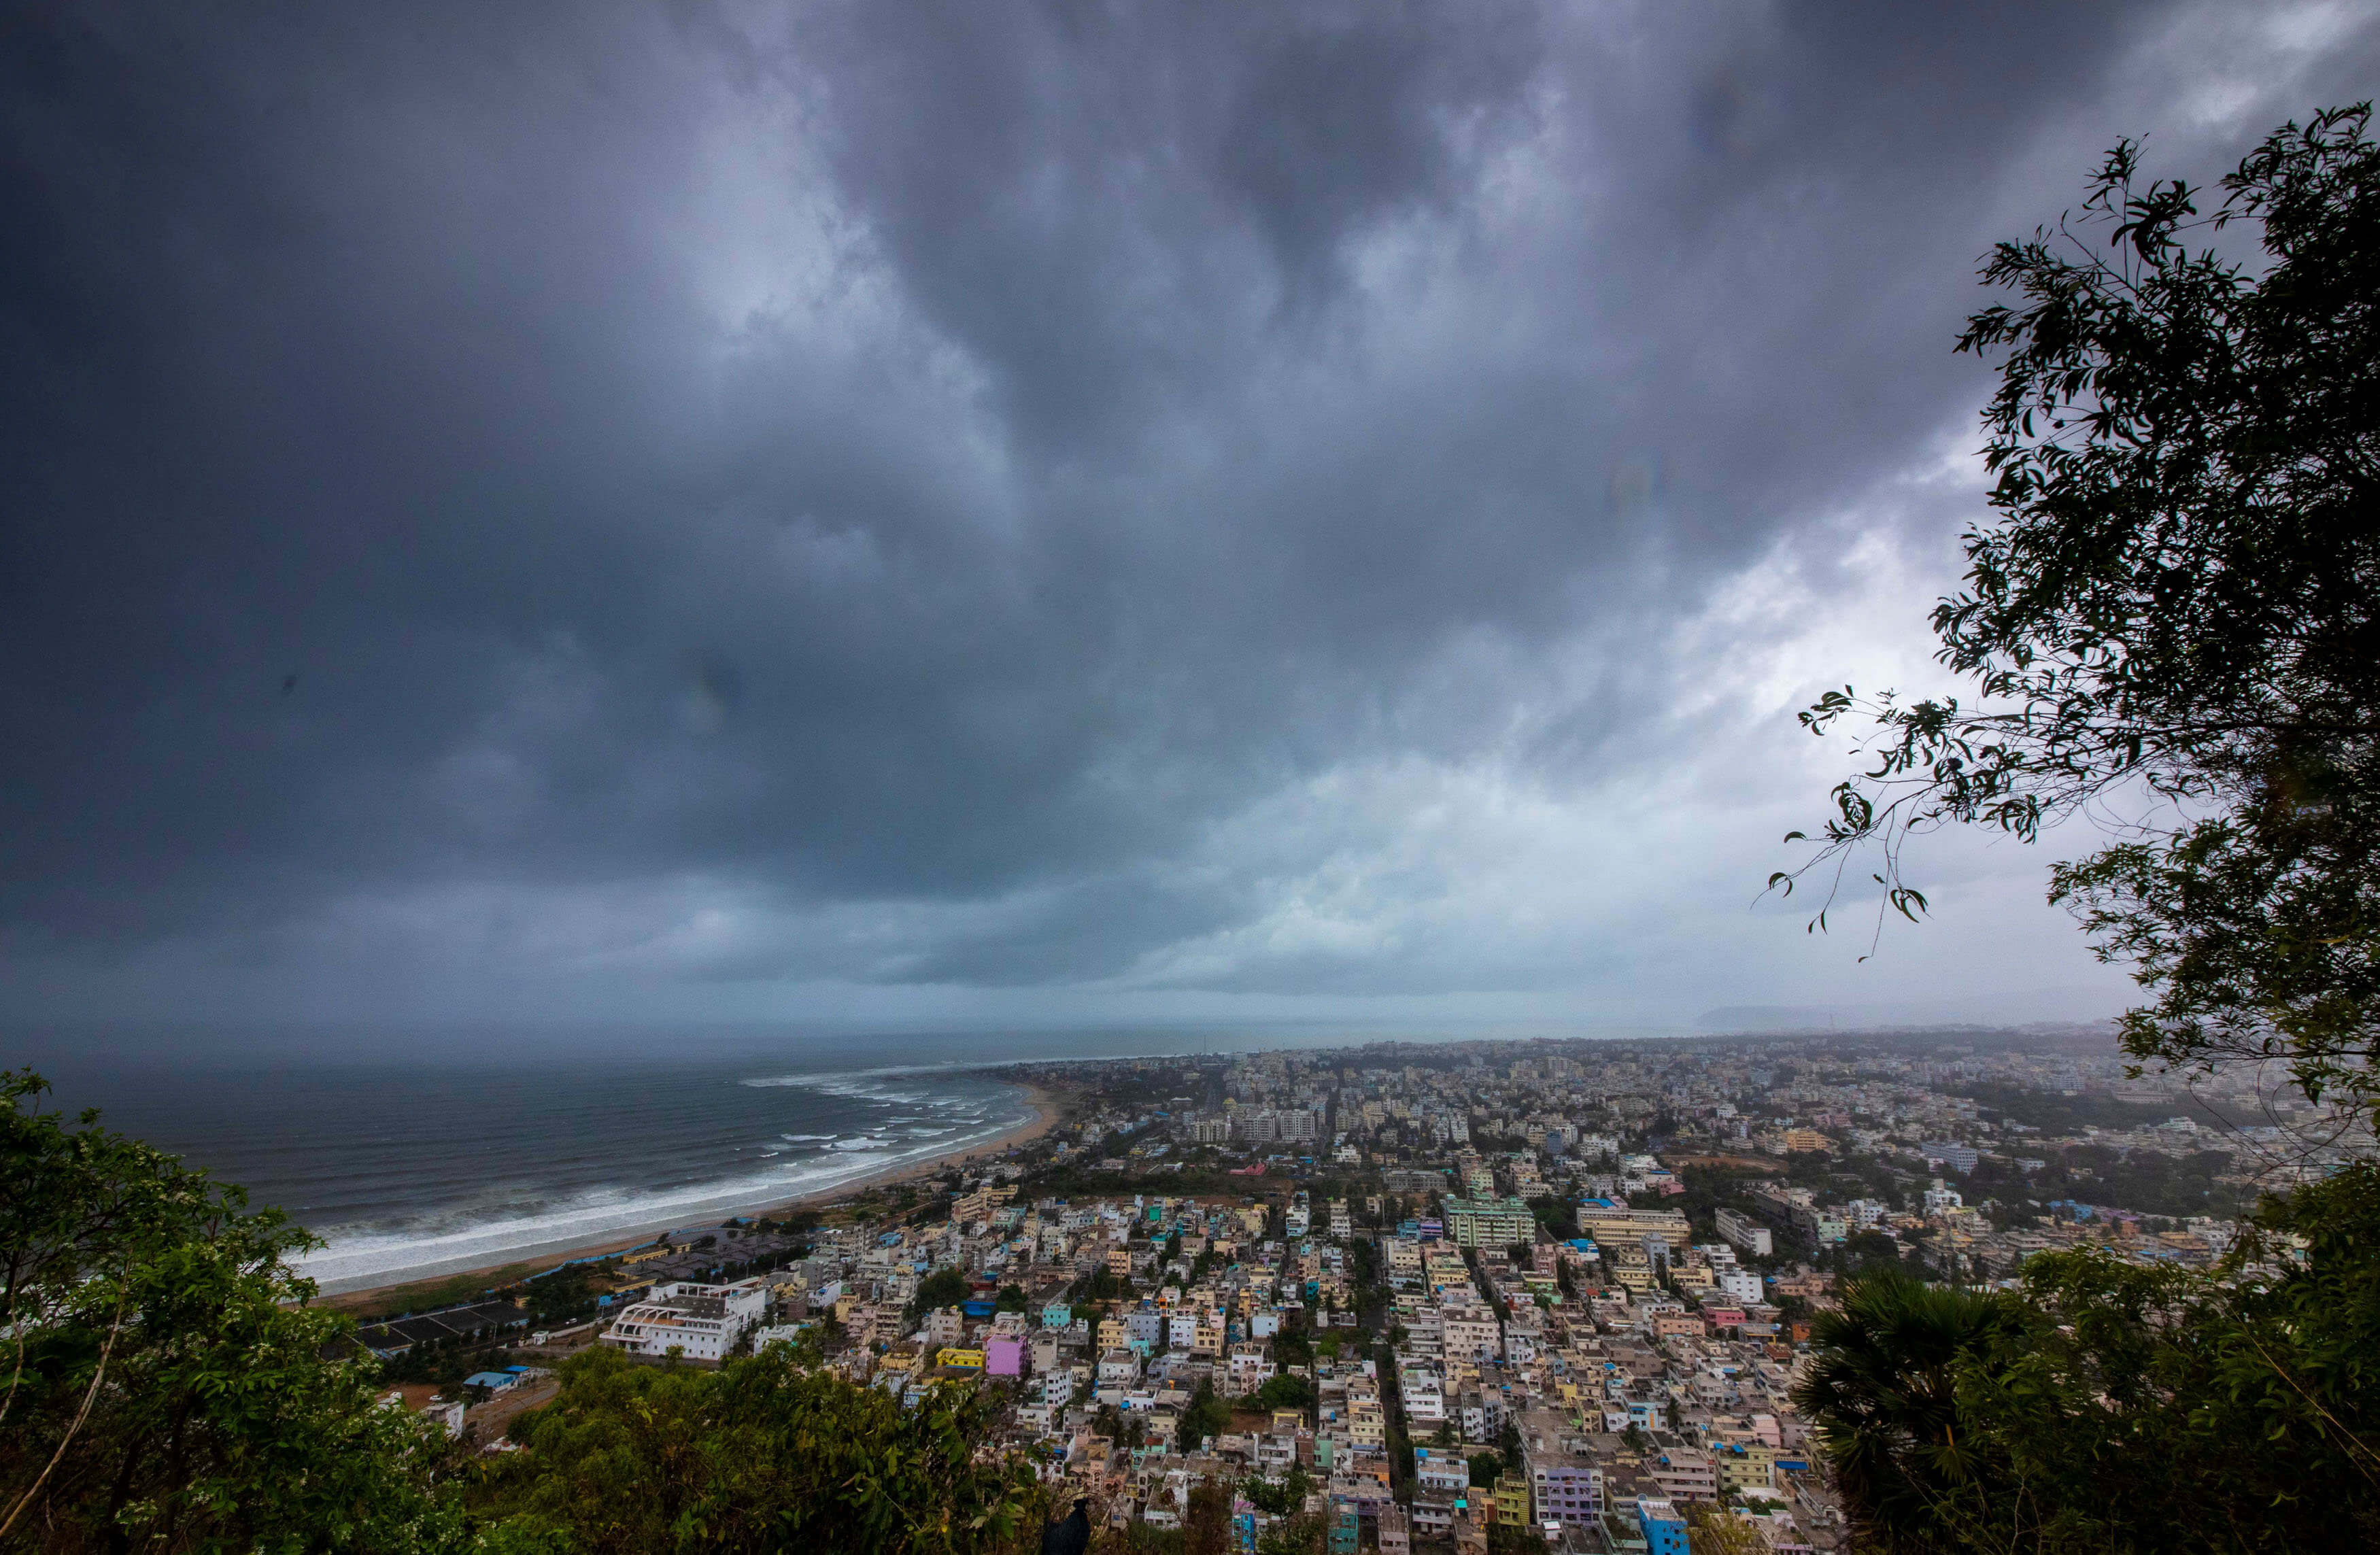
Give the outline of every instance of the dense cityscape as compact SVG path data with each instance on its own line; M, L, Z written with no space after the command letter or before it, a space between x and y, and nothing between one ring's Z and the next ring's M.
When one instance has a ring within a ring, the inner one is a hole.
M446 1309L366 1327L404 1398L489 1452L507 1450L504 1424L552 1397L554 1359L599 1343L650 1365L703 1367L782 1343L813 1365L916 1403L938 1387L997 1390L1006 1411L992 1450L1020 1455L1135 1547L1206 1519L1250 1551L1278 1528L1318 1526L1332 1551L1505 1548L1683 1552L1689 1530L1718 1515L1772 1552L1838 1549L1846 1521L1791 1395L1840 1276L1890 1263L1942 1284L2008 1284L2033 1254L2092 1245L2135 1263L2210 1266L2260 1192L2327 1172L2371 1143L2354 1119L2247 1076L2184 1083L2128 1066L2099 1030L2071 1028L1645 1044L1482 1042L1116 1062L1004 1072L1056 1099L1063 1122L1034 1144L921 1181L882 1185L801 1215L692 1228Z

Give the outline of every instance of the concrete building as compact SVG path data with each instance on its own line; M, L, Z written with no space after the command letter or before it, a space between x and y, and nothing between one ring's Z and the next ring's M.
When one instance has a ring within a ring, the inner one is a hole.
M1690 1555L1686 1523L1671 1501L1656 1498L1639 1500L1637 1516L1640 1537L1645 1540L1648 1555Z
M1517 1243L1534 1243L1537 1232L1534 1213L1524 1200L1517 1198L1466 1198L1451 1197L1445 1201L1444 1217L1449 1236L1461 1248L1508 1247Z
M1774 1252L1773 1236L1769 1229L1742 1213L1730 1209L1721 1208L1715 1210L1714 1221L1719 1235L1740 1251L1758 1257L1772 1257Z
M1639 1243L1647 1233L1658 1235L1678 1247L1689 1245L1689 1222L1684 1212L1675 1210L1631 1209L1590 1200L1581 1205L1576 1214L1580 1233L1600 1243L1625 1245Z
M628 1307L601 1337L601 1342L633 1355L664 1356L674 1348L687 1359L716 1361L724 1358L759 1320L768 1296L759 1280L718 1286L682 1282L657 1287L645 1300Z

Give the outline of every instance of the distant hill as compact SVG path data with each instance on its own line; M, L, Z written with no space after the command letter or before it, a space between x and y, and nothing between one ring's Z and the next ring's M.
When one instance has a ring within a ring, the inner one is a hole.
M2127 1005L2123 995L2100 988L2077 985L2031 990L2001 997L1854 1004L1750 1004L1716 1007L1694 1018L1695 1029L1709 1032L1828 1031L1950 1025L2010 1027L2047 1023L2065 1024L2095 1022L2113 1018Z

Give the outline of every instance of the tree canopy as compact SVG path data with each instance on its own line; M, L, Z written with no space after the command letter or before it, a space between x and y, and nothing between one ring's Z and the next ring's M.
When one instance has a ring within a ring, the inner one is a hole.
M52 1551L261 1549L407 1551L452 1548L463 1536L443 1434L406 1411L380 1406L376 1361L346 1341L347 1322L310 1305L314 1290L285 1260L317 1243L274 1210L248 1212L244 1195L135 1140L38 1108L47 1086L29 1071L0 1075L0 1297L5 1303L5 1391L0 1392L0 1546Z
M1881 1551L2321 1550L2380 1546L2380 1167L2365 1163L2267 1207L2252 1232L2214 1274L2134 1265L2099 1250L2038 1255L2026 1263L2020 1291L1985 1293L1929 1287L1887 1267L1848 1280L1840 1308L1815 1320L1813 1363L1795 1397L1816 1430L1863 1548Z
M1973 314L1957 348L2000 355L2000 384L1984 412L1993 516L1966 534L1966 586L1933 610L1940 662L1980 693L1974 701L1833 691L1802 715L1815 733L1865 719L1868 769L1838 786L1815 856L1769 882L1822 881L1821 928L1854 854L1871 848L1881 914L1922 915L1926 900L1901 870L1906 840L1944 824L1980 824L2031 841L2051 821L2082 811L2117 828L2118 843L2052 871L2052 897L2079 913L2103 959L2129 964L2154 1001L2126 1017L2123 1041L2134 1056L2187 1065L2281 1060L2312 1095L2340 1089L2361 1106L2380 1100L2371 1060L2380 972L2380 159L2364 103L2282 127L2220 180L2220 199L2179 180L2140 182L2141 147L2126 140L2108 154L2079 212L1992 252L1982 277L2018 297Z
M514 1432L522 1451L500 1460L472 1498L497 1551L565 1549L589 1555L755 1551L801 1548L945 1554L1005 1548L1039 1529L1044 1500L1029 1465L978 1455L1003 1403L994 1391L947 1386L913 1409L886 1390L863 1388L807 1367L790 1346L771 1346L760 1355L708 1371L638 1367L613 1351L591 1350L565 1364L563 1394Z
M1983 276L2021 298L1974 314L1959 348L2004 352L1999 388L1985 412L1994 518L1968 533L1966 589L1935 607L1941 662L1979 686L1977 703L1833 692L1803 715L1815 732L1870 718L1870 769L1839 785L1816 858L1771 886L1827 870L1828 901L1858 848L1881 849L1879 915L1926 908L1900 869L1906 839L1944 824L1984 824L2031 841L2054 819L2083 811L2122 822L2111 845L2051 869L2051 897L2076 909L2103 959L2129 963L2154 1001L2124 1018L2123 1045L2136 1059L2186 1067L2277 1060L2312 1097L2331 1093L2369 1121L2380 1099L2372 1061L2380 927L2380 164L2364 103L2282 127L2223 179L2219 203L2180 181L2137 183L2140 148L2120 143L2101 166L2080 213L1995 249ZM2214 1271L2192 1271L2089 1249L2032 1256L2015 1291L1930 1288L1888 1262L1861 1270L1813 1330L1814 1360L1795 1393L1841 1489L1858 1548L1879 1551L2321 1550L2380 1544L2380 1163L2366 1159L2263 1204ZM2253 263L2224 250L2230 227L2257 236Z

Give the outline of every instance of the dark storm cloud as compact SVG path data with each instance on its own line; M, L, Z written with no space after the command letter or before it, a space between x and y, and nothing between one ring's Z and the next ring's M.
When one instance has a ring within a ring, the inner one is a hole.
M2218 156L2281 115L2357 91L2369 18L2336 19L2282 103L2231 87L2175 30L2248 28L2247 13L2153 6L1561 7L1344 6L365 9L310 15L67 8L17 24L1 43L1 442L11 493L0 551L0 952L18 966L246 964L327 980L458 966L458 987L560 966L648 978L1038 984L1132 973L1166 987L1535 988L1578 961L1576 942L1430 923L1405 939L1332 935L1372 909L1445 896L1445 862L1382 861L1444 796L1344 775L1418 765L1560 789L1739 736L1675 715L1682 690L1767 650L1773 626L1681 656L1658 646L1734 578L1939 454L1978 383L1946 350L1984 244L2055 211L2107 140L2147 129ZM1861 522L1935 546L1973 511L1971 489L1874 507ZM1837 555L1804 569L1819 597L1870 610L1857 566Z

